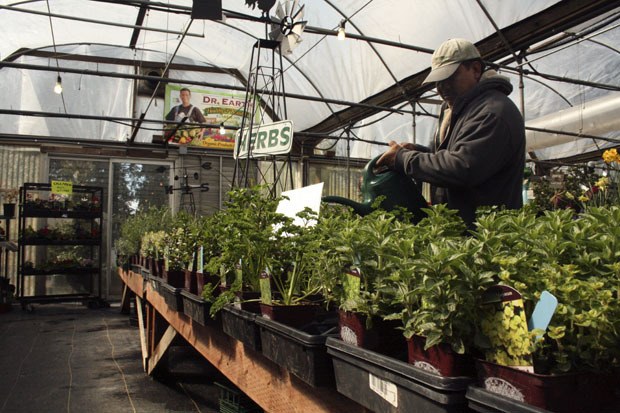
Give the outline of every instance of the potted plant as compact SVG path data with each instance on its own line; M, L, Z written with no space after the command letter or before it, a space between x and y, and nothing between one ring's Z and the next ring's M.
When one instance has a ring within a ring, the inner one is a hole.
M2 193L3 205L3 212L4 216L11 218L15 217L15 207L17 200L19 192L17 188L5 188L1 189Z
M522 295L525 302L526 313L530 314L543 291L548 291L558 299L558 305L545 335L539 332L529 342L533 363L533 373L505 366L511 355L510 349L491 347L492 340L479 340L480 349L486 353L486 359L478 363L481 385L491 391L500 391L496 385L501 379L503 395L540 407L556 411L585 411L599 408L613 396L613 380L604 375L618 367L620 356L620 304L617 298L619 269L616 254L620 238L616 223L620 216L620 208L616 206L588 208L576 217L573 210L548 211L539 216L528 208L517 212L495 212L480 218L474 235L484 247L484 254L479 255L479 268L496 273L500 283L516 288ZM582 393L592 391L587 400ZM521 336L514 340L524 340L530 338Z
M478 247L475 241L464 236L465 225L455 211L447 209L444 205L436 205L425 210L427 216L414 226L410 227L400 239L399 252L402 257L395 270L386 282L396 291L393 298L393 306L398 310L384 318L401 321L403 333L408 343L408 362L442 376L458 376L473 375L473 359L470 354L473 349L481 293L494 282L490 272L480 272L475 270L475 259Z
M324 238L322 248L330 253L318 258L319 266L324 273L323 279L338 281L332 285L333 281L328 281L329 291L329 299L338 306L340 333L342 339L349 343L372 349L378 348L389 353L396 353L403 350L404 343L401 332L395 329L399 323L392 321L384 321L383 317L396 311L392 304L394 291L391 285L385 284L386 280L398 266L400 258L396 247L401 234L411 223L399 220L400 216L398 211L388 212L378 209L364 217L343 209L329 224L331 232Z

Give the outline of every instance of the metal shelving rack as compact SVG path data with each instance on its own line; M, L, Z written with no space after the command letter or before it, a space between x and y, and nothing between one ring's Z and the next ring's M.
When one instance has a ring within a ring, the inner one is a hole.
M73 185L71 194L64 195L52 195L52 185L48 183L26 183L20 188L19 199L18 238L18 289L17 294L23 309L32 310L32 303L41 303L81 301L90 306L102 306L101 292L102 272L102 220L103 188L99 187ZM36 255L36 249L53 247L62 248L81 246L85 248L90 265L44 266L42 262L35 264L26 261L26 248L35 248L29 255ZM32 233L28 227L35 218L41 219L72 220L76 227L83 230L70 237L65 236L57 237L41 236L39 232ZM89 286L88 291L74 291L67 293L49 293L48 279L60 276L72 276ZM36 288L39 293L26 295L25 278L35 277L46 280Z

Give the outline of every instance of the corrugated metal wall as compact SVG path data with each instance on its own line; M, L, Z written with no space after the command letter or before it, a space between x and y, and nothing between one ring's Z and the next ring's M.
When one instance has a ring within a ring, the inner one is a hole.
M46 155L40 153L39 148L28 148L13 146L0 145L0 188L19 188L24 182L37 182L41 179L42 171L42 165L45 165ZM8 268L5 268L5 258L3 255L1 264L2 270L1 275L9 277L12 284L16 285L17 281L17 253L10 252L8 256ZM16 242L18 234L18 223L17 219L10 220L10 239ZM0 223L4 229L5 222Z

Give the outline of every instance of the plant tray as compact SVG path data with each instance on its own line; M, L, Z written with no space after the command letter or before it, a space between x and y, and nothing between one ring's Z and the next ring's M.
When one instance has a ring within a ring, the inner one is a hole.
M169 308L175 311L179 312L183 312L183 300L181 294L182 289L173 287L165 283L160 284L159 292L163 297L165 301Z
M375 412L385 413L406 412L429 413L441 412L460 413L466 411L467 402L465 395L467 387L473 380L468 377L443 377L415 367L407 363L363 348L348 344L337 338L329 338L326 342L328 354L332 355L337 391Z
M618 378L610 374L587 372L571 373L555 375L546 375L533 373L481 360L476 360L476 367L478 372L479 384L484 389L497 394L504 398L529 404L536 407L560 413L573 413L604 412L607 406L615 406L614 412L620 403L615 394L618 387Z
M303 331L262 317L256 317L256 322L260 329L260 337L263 355L313 387L334 386L334 375L331 359L327 354L325 342L329 336L337 336L337 324L335 317L324 321L307 325Z
M214 325L220 317L211 318L210 313L211 303L204 300L200 297L185 290L181 290L181 296L183 304L183 313L199 324L204 325Z
M476 412L491 413L548 413L548 410L541 409L528 404L517 401L489 391L474 385L470 385L466 393L469 408Z
M261 341L260 330L255 321L257 314L237 308L229 305L222 310L221 315L223 332L236 339L251 348L257 351L261 351Z
M420 368L442 376L452 377L469 376L476 377L475 360L470 354L459 354L454 352L449 345L441 343L424 350L426 338L420 336L414 335L407 340L408 348L408 362L413 365Z

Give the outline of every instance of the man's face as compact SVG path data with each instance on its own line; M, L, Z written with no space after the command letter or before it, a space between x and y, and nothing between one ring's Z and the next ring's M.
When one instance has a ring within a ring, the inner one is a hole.
M190 102L190 92L185 90L180 92L180 98L183 106L189 106Z
M442 99L447 102L452 107L456 99L464 95L472 89L473 89L478 82L480 77L480 66L477 62L470 65L461 64L455 72L448 78L442 81L436 83L437 90Z

